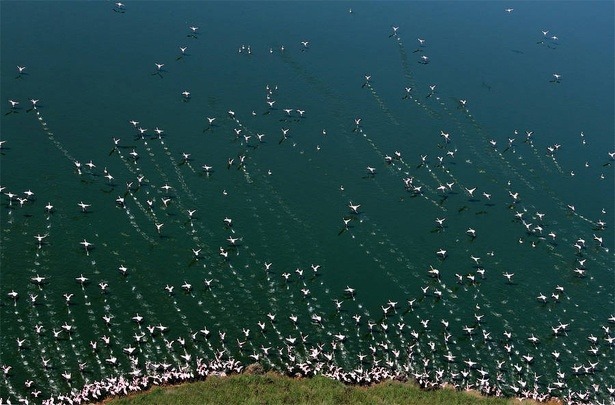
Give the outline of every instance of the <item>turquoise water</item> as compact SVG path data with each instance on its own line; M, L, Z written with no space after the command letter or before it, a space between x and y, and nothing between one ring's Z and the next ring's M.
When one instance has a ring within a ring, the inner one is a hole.
M361 366L357 354L367 354L365 369L377 363L408 375L424 373L435 379L438 371L461 386L476 385L482 367L492 384L509 396L525 381L528 391L544 392L563 382L551 395L575 399L578 392L590 391L592 400L606 401L613 378L613 285L613 184L614 39L613 2L522 2L509 14L501 2L278 3L274 2L134 2L115 12L112 2L1 2L2 204L0 363L13 368L0 379L0 397L14 401L40 389L39 400L78 389L85 383L166 362L181 367L184 352L208 359L220 350L246 364L265 347L274 348L260 361L280 371L288 370L287 338L309 336L291 350L302 362L318 344L346 371ZM464 379L455 379L454 374L467 369L466 359L479 363ZM149 335L150 325L167 325L168 332ZM187 338L186 348L164 344L178 338ZM190 336L206 327L211 337ZM554 144L562 145L552 156L545 151ZM82 286L74 279L82 274L90 280ZM131 357L122 350L131 345L138 349ZM144 332L145 342L135 343L134 335ZM30 280L38 275L46 278L40 286ZM87 252L80 243L85 239L94 245ZM347 337L333 348L336 333ZM310 321L314 314L323 317L322 325ZM349 208L350 202L361 205L355 215ZM575 375L572 367L582 365L586 371ZM439 269L439 279L429 275L430 268ZM569 323L554 336L551 328ZM91 204L84 214L77 203ZM398 305L383 314L390 300ZM44 369L41 358L50 360L50 369ZM46 235L40 247L34 236ZM35 110L28 99L40 99ZM73 294L68 306L63 294ZM130 318L144 316L140 325Z

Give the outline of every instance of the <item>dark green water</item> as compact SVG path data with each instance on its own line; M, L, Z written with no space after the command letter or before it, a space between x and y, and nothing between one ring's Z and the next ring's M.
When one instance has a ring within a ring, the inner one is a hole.
M264 363L284 372L286 338L309 335L294 347L302 360L320 343L347 371L359 366L358 353L371 354L370 346L379 346L374 359L393 362L389 367L433 374L440 368L448 376L467 367L463 360L475 360L508 395L521 379L543 393L552 382L563 381L567 388L552 391L557 397L590 390L599 401L609 399L605 388L615 384L612 347L613 286L613 176L614 46L613 2L522 2L509 14L499 2L278 3L274 2L136 2L115 13L111 2L1 2L1 16L1 182L0 363L13 367L0 380L0 398L30 397L29 379L45 398L67 392L87 382L164 362L183 366L183 352L210 359L218 349L247 363L265 347L273 347ZM164 342L183 337L188 343L169 350ZM572 367L597 363L591 370L575 376ZM149 335L148 325L165 325L169 331ZM237 348L245 327L251 331L242 351ZM212 332L209 338L189 336L205 327ZM335 334L344 334L347 340L332 350ZM383 308L390 301L399 303L384 318ZM570 325L555 336L551 329L561 323ZM360 204L359 214L350 213L349 203ZM130 345L138 348L132 357L122 351ZM546 154L547 147L561 145L552 157ZM74 280L81 275L90 279L83 287ZM312 314L323 317L322 326L311 322ZM450 322L448 343L441 320ZM40 286L30 280L38 275L47 278ZM144 332L146 341L137 344L133 336ZM430 266L439 270L440 278L429 277ZM357 291L353 298L343 292L348 285ZM130 320L136 313L144 317L142 325ZM449 352L458 357L452 364L443 357ZM464 333L463 326L475 327L474 335ZM87 254L80 241L94 244ZM51 368L45 371L41 358L49 359ZM47 235L39 247L34 235ZM28 189L35 194L20 204ZM481 376L472 369L468 382ZM29 99L41 99L33 111ZM535 357L528 366L520 356ZM413 357L405 350L416 342ZM92 206L81 213L80 201ZM515 273L510 284L502 274ZM67 306L63 294L74 294ZM378 322L371 334L367 322ZM71 372L70 383L60 375ZM239 238L235 247L226 238ZM446 249L444 260L435 252ZM114 317L107 326L102 316ZM112 337L107 347L101 336ZM109 284L105 294L98 283Z

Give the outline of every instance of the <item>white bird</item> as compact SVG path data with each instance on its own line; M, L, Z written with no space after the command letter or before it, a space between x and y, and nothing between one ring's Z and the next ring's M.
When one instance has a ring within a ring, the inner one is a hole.
M359 209L361 205L360 204L354 205L353 204L351 200L348 205L348 206L353 213L358 214L358 209Z
M83 285L87 282L88 282L89 279L83 276L83 274L79 275L81 276L75 278L75 280L79 283ZM69 295L72 296L72 294ZM65 296L66 298L66 295Z
M81 206L82 212L86 212L86 210L92 205L90 204L83 203L81 200L81 202L77 204L80 208Z
M344 292L350 295L354 295L355 293L355 289L348 286L344 289Z
M31 277L31 281L36 284L41 284L47 279L44 277L42 277L37 274L35 277Z
M478 364L477 363L471 360L463 360L465 361L463 362L467 364L469 368L473 368L473 367Z
M93 244L89 242L85 239L79 244L83 245L86 252L86 254L90 255L89 254L89 248L94 245Z
M42 243L44 238L45 238L49 235L48 234L42 235L38 234L33 237L38 241L39 247Z
M465 188L466 192L471 196L469 197L473 197L473 194L476 189L476 187L475 187L471 189Z

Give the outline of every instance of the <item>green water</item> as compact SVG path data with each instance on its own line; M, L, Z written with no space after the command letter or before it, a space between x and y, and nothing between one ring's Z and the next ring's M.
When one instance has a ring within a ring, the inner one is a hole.
M600 386L595 398L607 399L605 387L615 384L609 317L613 315L613 167L608 152L613 151L613 4L609 2L522 2L509 14L496 2L279 3L275 2L136 2L115 13L111 2L1 2L1 131L2 241L0 253L0 362L13 368L0 379L0 398L30 397L24 381L33 379L43 398L67 392L88 382L164 361L181 366L183 352L210 359L218 349L247 363L265 347L273 347L264 363L284 372L286 337L309 336L295 348L302 360L319 343L329 352L336 333L347 337L334 351L335 363L348 370L359 366L358 353L371 354L370 347L384 342L373 359L394 362L390 368L451 374L467 367L463 360L476 360L494 382L499 371L505 394L520 379L544 392L551 382L564 381L569 388L553 391L558 397ZM573 376L572 366L596 363L595 371ZM189 343L169 350L164 342L184 337ZM167 333L150 336L149 325L167 325ZM512 332L513 351L506 353L503 332ZM554 337L551 327L569 323L566 332ZM237 348L245 327L251 331L242 351ZM204 327L212 332L209 338L190 336ZM554 144L562 145L552 158L544 152ZM446 342L442 320L448 320L451 338ZM384 316L382 307L390 301L399 303ZM47 278L42 286L30 281L37 275ZM122 352L129 345L137 347L136 356ZM83 287L74 280L81 275L90 279ZM312 314L323 317L322 326L311 322ZM358 215L350 212L349 203L360 204ZM146 341L137 344L133 336L144 332ZM445 362L448 351L458 357L455 363ZM430 266L439 270L440 278L429 277ZM586 240L580 252L573 246L579 238ZM136 313L144 317L142 325L130 320ZM147 130L143 138L129 120ZM464 334L463 326L475 327L475 335ZM553 361L552 351L561 351L561 361ZM72 324L73 332L52 333ZM527 340L533 334L541 340L537 346ZM87 254L80 241L94 244ZM51 368L45 371L41 358L49 359ZM353 297L343 292L349 286L357 291ZM34 111L28 99L41 99ZM47 235L40 247L34 235ZM404 354L416 342L413 358ZM110 346L103 345L102 336L112 337ZM521 355L535 356L527 366ZM35 194L20 204L28 189ZM83 214L79 202L92 205ZM370 334L368 321L379 323ZM502 274L515 273L510 284ZM13 110L7 100L20 101ZM440 133L451 133L448 144ZM67 306L64 294L74 294ZM70 383L60 375L71 372ZM226 238L239 238L233 247ZM435 252L446 249L444 260Z

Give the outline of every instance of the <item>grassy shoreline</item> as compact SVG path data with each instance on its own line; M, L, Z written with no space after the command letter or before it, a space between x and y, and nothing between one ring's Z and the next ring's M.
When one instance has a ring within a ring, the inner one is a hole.
M274 404L431 404L453 405L472 404L499 405L518 403L519 399L507 398L485 397L474 391L461 392L446 388L430 391L422 389L412 382L387 381L367 387L347 385L322 376L307 378L292 378L271 372L261 375L239 374L222 377L210 376L202 381L155 387L146 391L122 397L110 398L100 403L107 405L162 404ZM523 403L531 404L535 401L523 401ZM555 404L560 402L553 401L549 403Z

